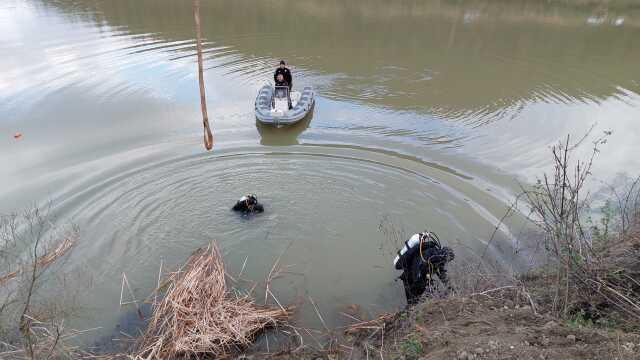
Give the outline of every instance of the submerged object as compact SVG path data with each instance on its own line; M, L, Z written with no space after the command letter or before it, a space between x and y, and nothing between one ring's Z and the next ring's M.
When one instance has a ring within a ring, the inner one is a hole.
M248 194L241 197L236 203L233 207L232 210L239 212L246 213L244 214L253 213L261 213L264 211L264 207L259 203L256 195L252 194Z
M285 86L279 86L273 87L267 83L259 91L255 103L255 109L256 117L261 123L277 125L287 125L295 123L301 120L309 113L313 106L315 101L313 88L309 86L305 87L301 93L296 91L290 92L289 88Z
M394 266L396 270L404 271L400 277L403 283L408 304L415 304L428 288L430 294L436 289L434 276L437 276L444 285L448 285L447 271L445 267L447 263L453 260L455 256L453 250L447 247L442 247L439 239L435 233L431 232L426 232L413 235L398 252L394 260Z

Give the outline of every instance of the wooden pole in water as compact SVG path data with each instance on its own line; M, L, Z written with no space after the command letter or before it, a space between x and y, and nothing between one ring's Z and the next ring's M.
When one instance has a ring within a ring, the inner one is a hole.
M211 150L213 145L213 135L210 128L208 119L206 103L205 90L203 71L203 61L202 54L200 18L199 14L200 6L200 0L193 0L193 6L196 34L196 43L198 66L199 85L201 108L203 120L204 132L204 145L207 150Z

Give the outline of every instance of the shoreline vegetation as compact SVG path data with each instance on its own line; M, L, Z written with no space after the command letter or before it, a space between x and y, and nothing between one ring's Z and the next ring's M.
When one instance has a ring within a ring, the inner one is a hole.
M528 210L529 218L541 231L537 241L545 263L523 274L508 274L474 265L459 269L451 276L455 291L447 293L435 292L421 303L394 314L385 314L376 319L357 323L347 328L343 343L321 352L275 356L276 359L313 359L317 358L384 359L640 359L640 177L632 180L620 190L611 189L612 195L600 209L600 219L592 220L592 208L585 184L591 173L591 166L610 133L606 132L592 142L593 152L587 160L572 160L571 156L574 149L587 140L587 135L572 145L569 137L552 148L554 166L552 175L544 174L534 186L526 187L509 210ZM518 209L518 200L525 204Z
M37 297L38 290L52 280L52 267L63 261L77 241L78 228L56 228L44 212L36 209L20 215L2 217L3 270L0 285L4 301L0 306L2 338L0 356L4 359L98 358L111 359L192 359L196 358L357 359L492 359L496 358L551 359L640 359L640 178L633 180L621 191L612 190L613 196L601 208L600 219L593 221L589 196L584 186L591 173L591 166L610 132L592 141L593 153L584 161L571 159L573 150L587 140L586 136L573 145L569 137L552 148L554 165L552 174L542 176L534 186L524 187L509 211L528 211L530 220L541 230L538 244L545 263L531 271L521 274L506 273L470 264L451 275L455 290L446 292L435 289L421 303L396 313L383 314L376 318L365 318L357 309L347 315L353 323L343 328L329 329L313 299L309 300L324 327L323 331L299 328L289 320L297 307L283 305L270 290L270 283L287 272L277 258L263 285L254 283L246 292L227 288L228 283L243 280L225 272L222 257L215 243L195 252L180 269L170 273L163 281L158 274L158 288L143 302L133 301L140 316L139 303L152 304L146 330L137 338L126 339L127 347L118 354L96 354L75 344L74 339L85 332L64 329L64 312L51 310ZM253 345L266 332L276 333L282 340L265 351ZM255 303L256 287L264 287L264 306ZM393 230L384 234L396 243L399 239ZM304 331L317 341L313 344L305 343Z
M459 359L640 359L640 178L632 179L622 188L611 188L611 196L596 210L585 185L591 177L591 168L610 132L593 139L591 156L583 160L572 160L573 150L588 143L589 134L573 143L568 136L552 148L553 172L541 176L535 184L524 186L502 219L517 211L525 215L540 230L535 245L542 263L531 271L518 274L481 265L482 253L478 263L458 264L451 276L454 291L434 289L419 304L368 319L357 305L342 314L352 322L347 326L330 329L312 297L300 301L310 303L322 326L321 330L299 327L292 319L300 304L283 304L271 290L271 283L288 272L278 258L261 284L242 279L243 266L239 276L226 273L222 256L215 242L194 252L181 267L163 276L161 265L156 289L145 300L120 301L120 306L130 306L147 325L138 337L121 338L122 349L89 349L78 340L93 329L77 330L65 327L65 321L75 316L66 299L77 294L62 267L82 238L76 225L57 226L48 209L34 207L20 214L0 215L0 359L193 359L206 358L281 359ZM561 26L590 24L594 26L640 26L636 16L621 16L627 10L638 13L635 0L548 0L567 7L594 7L576 16L562 17L542 7L524 12L519 8L503 8L498 1L486 7L488 11L463 13L455 2L443 2L438 16L473 21L498 14L512 21ZM205 149L210 150L214 144L206 109L198 0L194 0L201 105ZM314 16L322 16L322 6L311 0L295 5ZM374 5L353 9L364 20L381 15ZM350 16L342 6L325 5L324 13ZM393 230L386 234L394 244L404 240ZM400 6L383 16L387 17L410 11ZM133 293L123 273L122 292ZM277 335L278 343L269 345L269 334ZM147 315L140 309L145 304L151 311ZM489 236L487 248L491 246L493 235ZM229 286L243 282L243 286Z

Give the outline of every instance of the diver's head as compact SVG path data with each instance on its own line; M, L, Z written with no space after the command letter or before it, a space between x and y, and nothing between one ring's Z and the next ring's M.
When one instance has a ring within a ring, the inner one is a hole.
M247 202L249 205L253 205L257 204L258 200L257 201L257 196L253 194L248 194L247 196L246 194Z
M258 202L257 197L256 195L252 194L248 194L243 196L238 200L238 202L248 204L255 204Z

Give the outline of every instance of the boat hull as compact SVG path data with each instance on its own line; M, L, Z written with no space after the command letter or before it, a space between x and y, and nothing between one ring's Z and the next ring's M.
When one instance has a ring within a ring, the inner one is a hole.
M271 101L273 94L273 87L270 85L264 85L259 91L255 103L255 111L257 120L264 124L269 124L277 126L282 125L288 125L296 123L306 117L313 107L315 100L315 95L312 87L305 87L301 94L300 98L293 108L283 113L275 113L271 111Z

